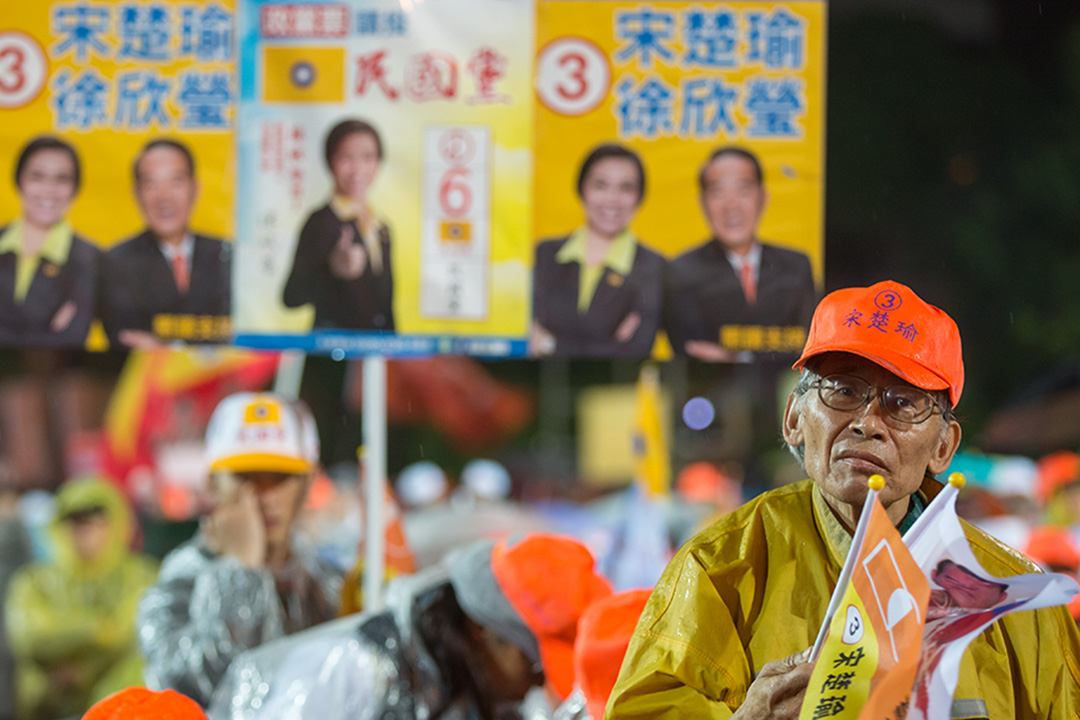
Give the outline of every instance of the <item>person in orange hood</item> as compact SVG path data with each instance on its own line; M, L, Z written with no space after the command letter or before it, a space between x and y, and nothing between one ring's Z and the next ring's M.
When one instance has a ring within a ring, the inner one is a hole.
M140 687L132 687L116 693L98 702L83 716L82 720L206 720L206 715L195 701L173 690L155 691Z

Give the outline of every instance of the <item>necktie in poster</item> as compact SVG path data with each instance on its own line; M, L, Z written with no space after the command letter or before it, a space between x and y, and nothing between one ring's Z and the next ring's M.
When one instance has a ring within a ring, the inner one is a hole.
M451 0L413 4L389 0L332 3L260 2L253 0L239 4L241 42L238 231L234 320L239 344L345 354L423 355L446 352L494 356L522 355L527 324L533 91L531 86L534 6L527 0Z

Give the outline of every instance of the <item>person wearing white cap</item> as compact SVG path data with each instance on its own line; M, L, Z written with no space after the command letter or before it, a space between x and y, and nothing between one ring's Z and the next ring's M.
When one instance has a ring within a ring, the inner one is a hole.
M214 411L207 430L207 462L212 485L213 510L203 521L200 534L165 558L158 582L141 599L137 619L147 684L154 689L174 688L206 705L234 656L268 641L335 618L340 599L342 572L317 559L312 551L294 540L292 530L318 463L319 447L314 420L305 405L272 394L240 393L225 398Z

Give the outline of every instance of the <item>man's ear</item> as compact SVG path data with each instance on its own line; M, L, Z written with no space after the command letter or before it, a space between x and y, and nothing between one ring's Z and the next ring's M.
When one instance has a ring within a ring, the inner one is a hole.
M795 393L791 393L788 398L784 412L782 426L782 432L785 442L792 447L798 447L803 444L804 440L801 425L801 404L800 399Z
M962 431L959 423L954 420L950 420L928 464L928 470L935 475L944 472L949 466L955 453L959 447L962 436Z

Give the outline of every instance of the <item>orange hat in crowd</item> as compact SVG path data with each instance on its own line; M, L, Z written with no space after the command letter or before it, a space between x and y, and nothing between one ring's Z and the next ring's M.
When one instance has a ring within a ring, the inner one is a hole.
M960 398L965 380L959 330L953 320L942 310L923 301L908 287L892 281L883 281L866 288L847 288L830 293L817 305L804 350L794 367L802 368L808 359L820 354L834 351L851 353L875 362L899 377L924 390L948 390L951 404L955 407Z
M1036 486L1036 494L1038 499L1044 503L1054 496L1058 490L1080 480L1080 455L1074 452L1064 450L1043 456L1037 463L1038 476Z
M1057 572L1064 572L1075 577L1080 569L1080 549L1071 534L1064 528L1053 526L1043 526L1032 530L1024 549L1024 553L1043 566ZM1080 595L1077 595L1067 606L1073 618L1080 620Z
M206 720L206 715L198 704L193 700L172 690L154 691L141 687L132 687L114 694L98 702L84 715L82 720Z
M598 720L603 717L608 699L617 679L631 637L651 593L651 589L639 589L620 592L599 600L592 604L581 617L574 649L574 671L577 684L584 695L589 716Z
M556 535L537 533L527 535L517 541L505 540L495 545L491 552L491 570L499 587L511 605L536 638L546 679L554 691L564 700L572 691L574 682L573 655L579 618L593 602L612 593L610 583L595 571L593 557L587 548L576 540Z

